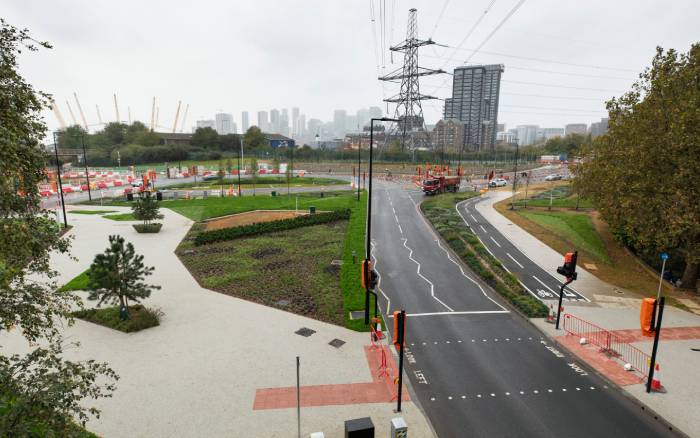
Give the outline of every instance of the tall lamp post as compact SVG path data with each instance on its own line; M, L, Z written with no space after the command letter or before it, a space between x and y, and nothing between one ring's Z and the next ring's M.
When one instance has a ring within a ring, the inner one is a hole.
M240 139L240 149L238 157L238 184L239 196L242 195L241 184L241 162L243 154L243 136L241 136Z
M81 140L83 152L83 157L87 183L89 199L90 201L92 200L91 193L90 183L88 169L87 158L85 144L84 138L84 134L81 135Z
M511 210L515 210L516 183L517 179L517 167L519 156L519 146L517 140L516 142L516 152L514 165L513 180L513 184L511 202Z
M57 138L55 130L53 134L55 155L57 171L58 187L60 196L63 215L64 226L67 228L68 226L63 193L62 186L61 173L59 157L57 150Z
M361 155L362 137L362 133L360 132L358 136L359 141L358 144L358 154L357 187L357 201L360 201L360 188L361 160Z
M365 259L367 262L371 261L371 217L372 195L372 186L373 152L373 125L375 121L388 122L399 122L399 119L383 118L372 118L370 122L370 134L369 155L368 170L369 184L368 189L366 237L366 254ZM375 298L375 318L378 314L377 294L370 290L370 286L368 281L365 281L365 289L366 293L365 302L365 324L369 324L369 316L370 294L373 294Z

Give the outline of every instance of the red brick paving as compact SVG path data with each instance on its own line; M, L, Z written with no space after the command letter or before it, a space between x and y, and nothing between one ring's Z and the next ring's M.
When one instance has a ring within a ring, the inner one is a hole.
M580 345L578 336L569 335L555 337L557 341L566 347L573 353L590 366L620 386L625 386L644 382L642 378L636 371L625 371L621 362L614 358L600 351L600 348L592 344Z
M660 340L687 340L700 339L700 327L695 326L691 327L676 327L662 328L660 335ZM642 333L640 329L627 329L625 330L612 330L611 332L621 337L624 342L628 342L653 341L653 337L645 336Z
M300 391L300 403L302 407L390 402L395 395L396 387L391 378L377 376L381 358L381 350L376 350L366 345L365 352L373 381L364 383L336 384L301 386ZM292 408L297 406L296 395L296 387L280 387L278 388L265 388L257 389L253 406L253 410ZM388 373L392 377L397 375L397 366L388 347L383 347L387 360ZM411 400L404 385L402 400Z

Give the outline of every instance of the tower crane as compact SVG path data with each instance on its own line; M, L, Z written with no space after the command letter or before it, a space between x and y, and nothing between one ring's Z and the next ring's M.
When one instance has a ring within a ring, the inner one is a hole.
M172 132L175 133L176 131L177 124L179 117L181 105L181 101L178 101L178 104L176 112L175 119L173 125Z
M83 111L76 92L73 93L73 94L83 123L83 127L84 127L87 132L88 130L88 125Z

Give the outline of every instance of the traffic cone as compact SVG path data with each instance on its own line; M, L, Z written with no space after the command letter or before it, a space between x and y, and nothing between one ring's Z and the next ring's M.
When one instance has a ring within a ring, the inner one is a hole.
M553 304L550 304L549 309L549 311L546 322L553 323L555 322L555 315L553 309Z
M660 380L660 365L656 362L655 368L652 379L651 388L653 390L657 392L663 392L664 390Z

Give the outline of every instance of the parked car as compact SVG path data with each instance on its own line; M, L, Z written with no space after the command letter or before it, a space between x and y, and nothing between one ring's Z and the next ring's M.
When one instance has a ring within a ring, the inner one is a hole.
M489 182L489 187L503 187L507 185L507 181L505 179L501 178L495 178Z
M550 174L545 177L545 181L553 181L560 180L562 179L562 175L556 174Z

